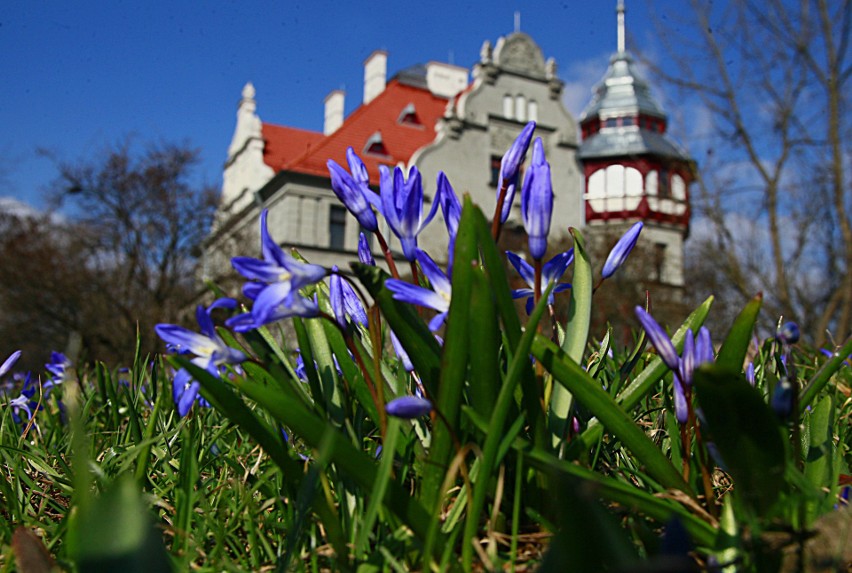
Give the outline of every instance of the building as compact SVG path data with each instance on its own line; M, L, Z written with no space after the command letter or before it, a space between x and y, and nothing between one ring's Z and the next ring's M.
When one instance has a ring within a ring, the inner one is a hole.
M375 51L365 62L363 104L344 118L345 93L336 89L326 97L324 131L314 132L261 122L252 84L245 85L237 113L237 124L225 165L221 204L205 251L203 277L218 280L229 268L229 257L256 243L258 214L267 207L273 236L283 244L295 247L310 261L328 266L355 259L359 225L332 193L326 162L330 158L345 166L345 150L351 145L367 165L373 187L378 190L379 166L418 166L422 174L427 202L433 198L438 170L444 171L458 194L466 193L490 215L494 207L500 159L527 121L535 120L551 167L555 198L551 238L566 234L568 227L619 228L637 219L647 219L654 244L661 245L658 280L682 286L682 251L689 218L687 187L690 181L691 161L665 134L666 115L653 98L624 47L624 9L619 2L619 44L609 68L578 124L562 103L563 82L558 78L556 61L546 58L532 38L518 31L482 45L478 60L470 70L438 61L406 68L387 79L387 52ZM435 219L419 237L420 246L432 254L447 251L444 223ZM519 224L519 200L508 224Z

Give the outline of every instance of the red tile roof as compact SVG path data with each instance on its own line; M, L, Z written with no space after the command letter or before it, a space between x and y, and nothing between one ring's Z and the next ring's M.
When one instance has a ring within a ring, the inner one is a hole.
M325 138L322 133L284 126L262 123L262 136L265 142L263 158L265 163L278 173L286 163L296 157L300 157L309 151Z
M340 128L328 136L319 133L263 123L263 135L265 142L264 161L277 172L284 170L328 177L327 159L333 159L343 166L347 166L345 154L347 147L351 146L366 164L372 183L378 185L378 165L383 164L392 167L401 162L406 164L415 151L434 140L436 123L443 114L448 99L433 95L430 91L391 80L383 92L366 105L362 105L347 117ZM371 136L379 132L388 155L380 156L366 153L364 148ZM397 123L401 113L408 104L413 104L421 125L415 126Z

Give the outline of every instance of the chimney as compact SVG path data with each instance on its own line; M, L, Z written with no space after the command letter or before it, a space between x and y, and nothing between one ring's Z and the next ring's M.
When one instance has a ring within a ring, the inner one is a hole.
M387 52L380 50L376 50L364 61L364 96L363 103L367 104L380 94L385 88L386 84L387 62Z
M426 66L426 77L428 89L434 94L441 97L452 98L467 87L468 77L469 73L467 69L455 65L431 61Z
M332 90L324 100L325 105L324 120L324 135L329 135L337 130L342 124L344 120L344 104L345 92L341 90Z

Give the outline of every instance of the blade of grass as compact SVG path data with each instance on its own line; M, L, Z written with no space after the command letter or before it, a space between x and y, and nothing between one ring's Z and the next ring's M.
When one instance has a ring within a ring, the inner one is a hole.
M646 472L667 488L678 489L693 497L694 494L679 472L645 433L636 425L631 416L610 397L608 393L559 347L545 337L537 335L532 343L531 352L553 376L556 381L574 395L576 399L594 415L607 430L617 437L645 468Z
M582 363L590 329L593 288L593 282L591 266L584 244L583 236L576 228L569 229L574 241L574 254L572 286L562 349L575 363ZM551 437L552 447L558 447L565 437L572 404L572 396L565 386L555 385L552 390L548 421Z

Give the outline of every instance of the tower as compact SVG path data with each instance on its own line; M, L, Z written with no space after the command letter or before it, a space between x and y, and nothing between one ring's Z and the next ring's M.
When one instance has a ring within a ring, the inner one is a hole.
M683 149L666 134L668 117L651 93L649 85L639 74L632 56L625 48L625 10L623 1L619 0L617 8L617 50L611 57L606 74L593 90L593 96L580 118L582 141L578 155L583 168L585 183L584 203L586 222L593 235L606 235L596 231L613 230L616 234L637 220L645 221L641 240L650 252L642 279L671 291L665 295L679 300L683 285L683 243L688 234L690 217L689 200L689 185L694 180L695 164Z

